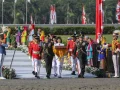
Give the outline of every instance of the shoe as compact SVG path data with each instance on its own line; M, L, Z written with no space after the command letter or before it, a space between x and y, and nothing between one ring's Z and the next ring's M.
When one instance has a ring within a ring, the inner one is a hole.
M40 79L40 77L38 76L34 76L38 79Z
M79 78L84 78L84 76L79 74L78 77Z
M58 78L62 78L60 75Z
M79 78L82 76L79 74L78 77Z
M57 74L54 74L54 77L57 77Z
M119 76L113 76L113 78L119 78Z
M37 75L37 71L35 74L35 76L38 80L39 79L41 78Z
M74 70L71 74L72 75L76 75Z
M46 76L48 80L49 78L50 80L50 76Z
M35 75L35 71L32 71L32 74Z

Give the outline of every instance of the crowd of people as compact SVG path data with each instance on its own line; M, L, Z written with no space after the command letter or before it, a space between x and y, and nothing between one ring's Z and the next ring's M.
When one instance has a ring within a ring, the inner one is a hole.
M90 36L86 36L83 34L77 35L75 34L70 37L68 37L67 44L67 46L64 46L66 45L62 43L62 38L50 34L45 36L45 35L44 31L39 28L37 31L37 33L34 32L34 25L31 25L30 30L28 35L27 27L24 27L24 29L21 34L20 27L18 27L15 29L19 31L16 34L16 40L17 46L24 45L28 42L28 52L32 62L32 68L33 66L32 74L35 75L36 78L40 79L40 73L41 61L43 58L46 64L45 66L46 68L46 76L49 80L50 79L51 73L51 69L53 68L55 77L62 78L62 72L64 60L64 55L66 55L68 56L68 60L70 61L72 69L71 75L76 75L76 70L78 73L78 78L84 78L85 68L86 65L90 67L93 67L94 65L93 54L94 56L94 49L96 50L98 54L97 59L99 63L99 69L103 70L104 72L106 69L106 67L105 62L106 64L107 51L109 47L112 47L112 55L113 63L115 74L116 75L112 77L118 78L119 76L119 55L120 49L119 51L120 45L120 44L118 40L119 33L118 32L113 33L113 39L111 44L109 44L106 42L106 38L104 36L100 36L99 41L100 42L96 42L89 37ZM4 32L4 38L0 38L0 45L3 46L5 46L1 43L7 43L8 46L12 45L11 44L9 39L10 31L10 27L7 32L7 40ZM97 44L98 45L94 48L93 49L93 44ZM7 30L2 30L5 31ZM0 53L2 53L1 51ZM2 59L2 56L1 57Z
M79 35L72 35L72 36L68 38L67 42L67 46L65 46L62 42L62 41L61 37L58 37L54 35L49 34L49 35L45 37L45 41L42 41L42 44L40 44L41 48L42 48L41 51L39 50L41 53L40 57L44 59L46 63L46 70L47 74L46 77L49 78L50 78L51 72L52 67L54 71L54 76L60 78L61 78L63 64L64 62L64 54L65 56L67 52L68 60L70 61L72 69L71 75L76 75L76 70L78 73L78 78L84 78L85 68L86 65L90 67L93 67L94 60L93 59L94 50L95 48L98 54L97 59L99 64L99 68L100 70L105 72L106 70L106 64L107 52L108 48L112 47L112 55L113 63L115 74L116 75L112 77L118 78L119 76L119 41L117 40L118 38L118 33L114 33L113 35L113 39L111 44L107 44L106 39L106 38L102 36L99 38L99 42L96 42L89 37L82 34L78 36ZM33 75L34 73L37 77L38 72L36 75L35 73L40 71L36 69L35 69L33 72ZM98 45L94 48L93 49L93 44L97 44ZM35 46L32 44L34 43L30 44L30 47ZM34 36L32 37L36 39L36 35L32 35ZM32 48L30 51L32 52ZM37 37L38 39L40 38L38 37ZM36 66L35 66L36 68L38 67ZM32 55L31 56L33 59ZM105 77L104 75L103 77ZM34 66L33 67L34 69Z

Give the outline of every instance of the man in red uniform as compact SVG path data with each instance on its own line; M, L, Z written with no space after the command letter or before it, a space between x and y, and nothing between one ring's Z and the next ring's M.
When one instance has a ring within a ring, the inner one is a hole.
M32 49L32 52L30 53L32 56L33 61L34 65L34 67L35 77L39 79L40 77L39 76L41 63L41 56L42 48L39 43L40 43L39 37L35 37L35 39L31 49Z
M34 43L36 35L34 34L32 35L33 39L33 40L29 42L28 49L30 59L32 59L32 63L33 71L32 72L34 76L35 74L34 67L34 63L32 57L32 47Z
M72 40L68 41L67 47L68 51L69 54L70 52L70 57L72 69L72 71L71 75L77 75L75 74L76 68L76 66L77 62L75 58L76 53L74 51L76 43L76 37L74 36L72 36Z

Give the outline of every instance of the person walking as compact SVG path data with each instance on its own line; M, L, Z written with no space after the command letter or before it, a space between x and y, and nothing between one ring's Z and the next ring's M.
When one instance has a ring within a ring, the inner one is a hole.
M41 58L42 48L39 43L40 43L39 37L37 36L36 36L33 44L31 50L30 55L32 55L33 62L34 64L33 63L35 75L36 78L40 79L39 75L40 73L41 62Z
M52 66L52 62L54 55L53 48L53 44L50 40L49 42L49 38L47 36L45 39L45 43L43 45L43 54L46 65L46 72L47 74L46 76L49 80L50 78Z
M74 60L75 55L74 51L76 42L76 36L73 35L71 40L68 41L67 46L68 52L70 56L71 64L72 68L72 72L71 75L77 75L75 74L76 68L76 66L77 62L75 58Z

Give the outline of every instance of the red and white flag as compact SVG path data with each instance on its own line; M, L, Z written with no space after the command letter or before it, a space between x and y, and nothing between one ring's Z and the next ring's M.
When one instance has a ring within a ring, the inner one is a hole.
M51 5L50 10L50 24L53 24L53 5Z
M51 5L50 10L50 24L55 24L57 22L56 17L56 12L55 5Z
M53 9L54 14L53 15L55 25L57 21L56 18L56 9L54 4Z
M120 0L118 0L118 3L116 9L116 19L120 24Z
M86 24L86 15L84 6L83 4L82 11L82 24Z
M99 44L100 40L101 35L102 37L103 31L103 26L104 18L103 5L103 1L106 1L104 0L96 0L96 40Z
M33 24L33 18L31 14L31 24Z

